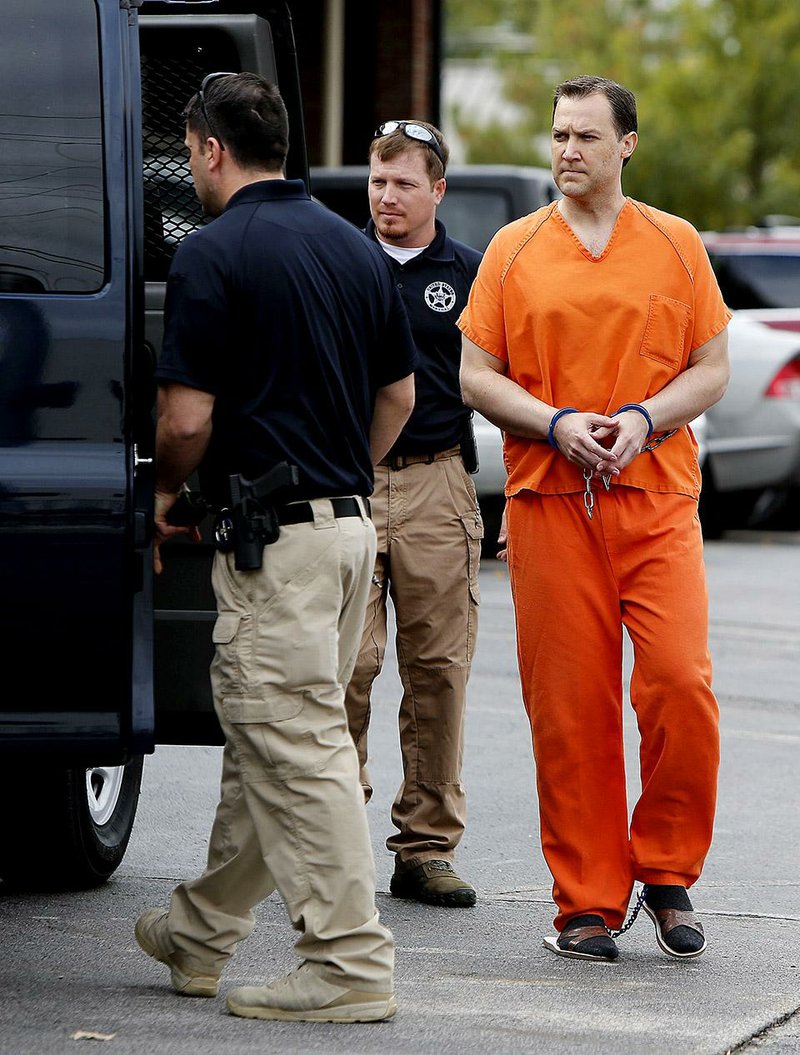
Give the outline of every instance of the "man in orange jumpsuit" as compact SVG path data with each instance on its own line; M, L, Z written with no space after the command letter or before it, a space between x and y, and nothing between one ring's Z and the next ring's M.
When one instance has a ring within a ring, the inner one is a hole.
M700 486L696 444L687 423L722 397L728 380L727 327L729 317L698 234L688 222L624 197L621 171L637 145L636 103L628 89L602 78L581 77L555 89L551 162L562 199L498 231L486 253L459 325L463 333L461 380L464 399L505 431L508 556L516 619L521 683L533 735L543 852L554 878L557 936L545 938L545 946L559 955L610 961L619 954L609 930L621 927L635 881L645 884L645 909L654 921L659 947L673 957L697 957L706 943L686 891L699 877L712 836L719 751L717 704L711 690L711 665L707 641L707 600L697 502ZM629 822L622 733L622 627L632 640L635 660L630 692L640 734L641 792Z

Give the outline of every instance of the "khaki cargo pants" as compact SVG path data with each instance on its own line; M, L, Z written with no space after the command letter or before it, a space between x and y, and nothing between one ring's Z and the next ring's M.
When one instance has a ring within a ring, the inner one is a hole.
M387 639L387 603L390 596L396 615L398 667L404 690L398 714L404 778L392 808L392 820L399 831L386 841L401 867L411 867L430 859L451 860L464 831L466 816L465 794L461 780L466 692L476 638L479 597L478 574L483 527L473 484L457 450L445 452L430 464L422 458L396 470L386 463L377 466L371 507L379 543L359 656L346 695L346 708L361 767L361 778L367 798L373 792L366 767L372 686L383 665Z
M333 982L344 977L362 990L385 991L392 989L393 943L390 932L380 924L376 908L374 866L356 755L347 725L342 696L357 654L375 550L374 528L367 516L335 519L328 499L313 500L314 522L283 527L278 542L265 548L263 569L255 572L236 572L233 555L216 554L212 575L219 613L214 630L216 653L211 669L215 705L225 736L221 796L211 834L206 872L195 881L182 884L172 894L168 929L183 962L191 969L217 974L254 925L253 907L278 888L294 928L302 933L295 946L301 958L321 964Z

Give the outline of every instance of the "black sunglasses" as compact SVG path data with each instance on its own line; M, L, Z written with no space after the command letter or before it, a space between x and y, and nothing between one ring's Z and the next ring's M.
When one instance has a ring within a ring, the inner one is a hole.
M412 122L392 120L385 122L378 127L374 134L374 138L379 138L399 130L408 138L423 143L431 149L441 162L444 170L445 161L439 144L434 134L425 126Z
M207 75L203 80L200 88L198 94L199 101L203 116L209 131L210 135L217 139L221 149L225 149L224 142L215 130L210 119L206 103L205 94L209 86L216 80L225 77L238 75L236 73L228 72L214 72Z

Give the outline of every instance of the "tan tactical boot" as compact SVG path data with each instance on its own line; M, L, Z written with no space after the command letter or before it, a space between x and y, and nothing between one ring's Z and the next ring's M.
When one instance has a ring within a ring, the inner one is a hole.
M373 1022L388 1019L396 1013L397 1006L392 992L379 993L360 991L335 984L321 977L315 970L315 965L305 963L285 977L265 986L235 988L227 996L227 1007L233 1015L250 1018L339 1023Z
M219 990L219 977L199 974L179 965L176 959L175 950L168 932L167 923L167 911L159 909L151 909L140 916L135 925L135 937L140 947L151 957L170 968L172 985L176 992L185 996L208 997L216 997Z

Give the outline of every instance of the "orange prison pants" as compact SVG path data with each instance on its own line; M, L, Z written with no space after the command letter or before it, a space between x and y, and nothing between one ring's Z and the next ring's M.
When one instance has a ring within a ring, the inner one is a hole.
M634 881L690 887L699 876L712 838L719 754L718 707L711 689L711 664L707 641L707 596L697 502L690 497L612 485L608 493L598 481L593 520L587 517L581 493L547 496L525 490L508 502L509 564L516 619L519 664L524 702L531 722L540 813L542 849L553 878L558 931L576 914L597 913L614 929L623 923ZM640 736L641 791L629 824L622 728L622 626L632 639L634 659L630 693Z

